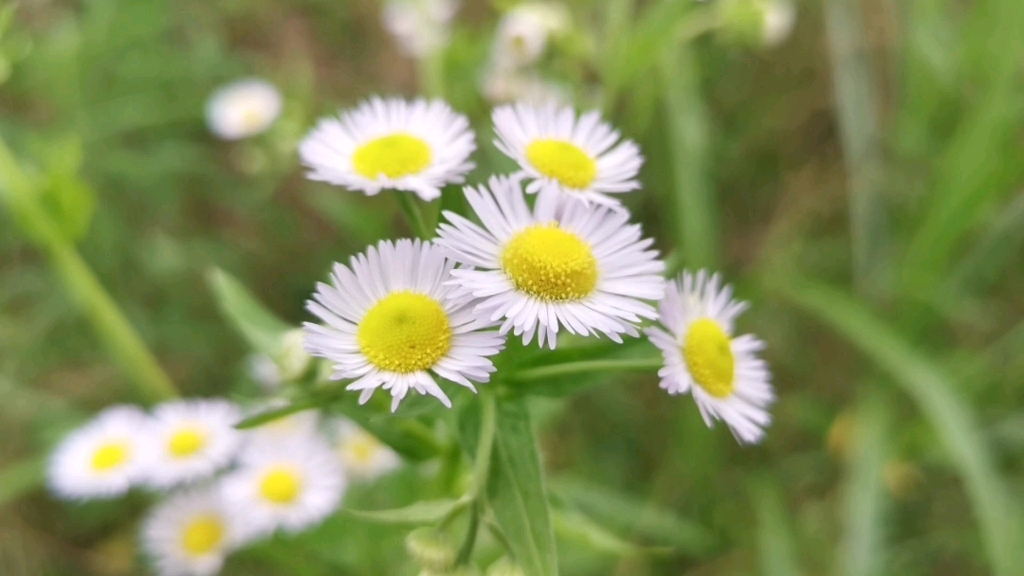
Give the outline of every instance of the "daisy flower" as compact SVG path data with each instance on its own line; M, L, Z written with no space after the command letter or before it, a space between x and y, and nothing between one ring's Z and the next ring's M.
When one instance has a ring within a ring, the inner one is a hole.
M48 484L53 493L59 497L69 499L110 498L125 494L144 474L149 463L149 454L140 433L147 429L148 416L142 410L129 406L114 406L104 410L91 421L68 435L56 449L50 458L48 472Z
M227 555L233 550L244 543L241 520L244 516L228 510L217 492L207 489L194 489L173 495L151 511L142 528L142 546L153 560L160 576L211 576L219 572Z
M397 40L400 48L406 55L419 59L426 58L447 46L450 36L450 25L459 8L459 0L386 0L382 12L382 19L385 27Z
M518 163L521 168L512 177L532 180L525 189L529 193L548 193L609 206L620 206L619 200L607 195L628 192L641 187L636 177L643 162L639 147L631 140L620 140L620 133L602 121L598 111L588 112L578 117L571 107L559 107L554 104L535 106L519 103L496 108L492 116L497 138L494 145Z
M475 166L469 159L477 144L466 117L453 111L445 101L417 99L411 102L397 98L382 99L375 97L336 117L323 118L300 145L299 152L303 164L310 169L308 178L362 191L368 195L375 195L385 189L412 191L427 202L440 196L440 188L448 184L464 182L464 175Z
M153 413L151 441L154 460L147 482L153 487L164 489L208 477L229 464L234 458L244 435L233 427L243 418L239 408L227 400L211 399L193 399L168 402L157 406Z
M490 358L503 348L504 340L496 331L484 331L485 326L468 301L453 298L454 288L446 284L455 263L446 258L444 248L419 240L400 240L396 243L385 241L352 258L349 266L335 264L330 285L321 283L306 308L326 324L305 323L307 350L313 355L333 361L333 379L354 379L347 389L362 391L359 401L364 404L378 387L391 391L393 412L410 389L437 397L447 408L452 405L431 373L474 390L473 382L486 383L495 369Z
M528 2L517 5L505 14L499 21L492 50L492 58L495 66L503 68L517 68L532 65L542 57L548 45L549 37L563 33L569 28L570 16L567 7L563 4L555 2Z
M218 137L225 140L236 140L257 135L268 129L281 113L283 106L282 96L274 85L262 79L244 79L220 88L211 95L206 106L206 119L209 129Z
M242 454L238 468L224 477L221 483L221 494L233 512L246 518L246 532L254 536L268 534L278 528L291 532L297 532L317 524L337 509L346 488L346 481L338 458L327 443L315 437L308 437L299 442L257 442L250 445Z
M703 270L694 275L687 272L671 283L659 307L661 326L645 329L649 338L663 353L665 365L659 372L660 386L671 394L691 393L707 426L712 427L715 420L723 420L740 443L758 443L772 420L767 410L775 398L770 382L771 376L766 363L755 354L764 348L764 342L751 334L733 337L734 321L747 307L747 302L733 300L731 286L722 286L719 274L709 277Z
M348 419L338 418L334 424L336 439L336 449L340 456L346 473L351 480L370 481L385 475L401 466L401 458L391 449L374 436Z
M643 300L659 300L664 295L663 263L650 248L653 239L642 239L639 225L628 225L628 213L577 202L562 204L553 196L540 195L532 212L517 181L502 177L491 177L489 187L465 188L466 197L483 226L450 212L443 213L449 223L440 224L438 243L449 250L452 258L468 267L453 270L450 283L459 287L460 293L478 299L473 310L493 321L504 319L500 329L502 335L510 330L527 345L536 333L540 347L547 343L554 350L559 327L583 336L602 333L619 343L622 335L639 336L636 325L643 318L656 318L655 308Z

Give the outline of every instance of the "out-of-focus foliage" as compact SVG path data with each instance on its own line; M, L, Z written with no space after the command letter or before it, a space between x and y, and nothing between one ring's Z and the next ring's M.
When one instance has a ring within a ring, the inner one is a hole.
M719 266L753 305L739 326L765 339L779 399L765 444L738 447L723 426L707 431L693 404L660 391L654 370L573 377L537 373L519 383L534 396L501 405L497 426L522 427L527 411L537 428L555 516L535 539L510 544L543 566L546 531L554 534L562 575L848 574L852 576L1020 575L1024 430L1024 5L1018 0L828 0L802 2L794 37L771 51L729 44L728 35L702 34L718 0L567 1L574 26L537 66L545 77L562 83L580 107L598 107L644 150L643 189L627 202L674 266ZM393 194L370 198L304 180L293 150L315 117L374 93L417 93L417 70L382 30L378 2L310 0L25 0L0 3L0 134L42 189L40 205L79 251L177 384L189 395L255 396L245 357L277 323L263 316L263 330L240 334L221 316L217 297L240 286L290 326L308 319L302 304L331 265L379 239L409 234ZM133 537L146 498L74 506L56 502L39 490L40 454L97 408L132 397L126 380L10 211L0 214L0 574L136 574L143 570ZM392 518L342 511L315 530L248 549L230 561L224 574L415 574L402 542L411 527L439 519L465 487L468 469L436 477L440 448L417 415L441 416L470 452L478 421L413 398L400 425L375 401L359 410L353 397L318 392L312 372L295 396L355 418L413 462L399 473L349 491L343 508L369 512L423 503ZM511 167L490 144L489 108L480 90L497 16L513 2L464 1L443 66L444 96L475 123L482 174ZM204 100L220 84L251 73L270 79L285 92L285 112L268 134L227 144L210 136L203 123ZM526 452L509 440L494 447L508 465L530 467ZM484 537L477 553L487 564L500 556L498 542ZM495 514L529 514L512 501L495 500ZM640 358L645 342L613 351ZM537 487L517 486L528 507Z

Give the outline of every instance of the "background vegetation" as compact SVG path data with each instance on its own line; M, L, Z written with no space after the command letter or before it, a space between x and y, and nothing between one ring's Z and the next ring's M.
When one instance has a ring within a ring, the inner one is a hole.
M665 396L650 373L573 383L580 393L535 401L552 492L566 510L556 520L564 575L1022 575L1019 501L1024 485L1024 81L1024 4L1017 0L828 0L801 3L794 37L771 52L740 46L719 33L679 42L678 26L707 6L684 1L572 0L575 27L543 64L545 75L568 84L580 107L598 106L645 150L644 189L629 204L675 266L721 268L753 306L739 326L766 339L779 397L766 443L753 449L737 446L724 427L706 430L691 400ZM0 574L141 574L133 533L146 498L77 507L54 501L39 488L40 455L66 431L103 405L138 399L67 284L70 263L46 238L72 242L179 387L189 395L245 395L250 389L244 342L220 316L205 279L213 265L228 270L276 313L293 324L308 319L302 304L331 264L379 239L409 233L393 196L366 198L304 180L293 148L315 117L374 93L415 94L418 73L382 29L374 0L27 0L0 4L0 134L11 152L0 153L0 476ZM226 574L413 574L400 545L406 529L373 525L340 513L318 530L259 546L230 561ZM444 63L444 94L478 129L480 173L509 168L490 144L489 107L478 91L498 11L511 3L465 0ZM287 95L286 111L268 135L228 145L211 137L203 126L203 101L217 85L249 73L272 79ZM347 495L346 506L370 510L423 498L429 462ZM35 230L14 198L27 181L57 230ZM25 181L13 178L15 157Z

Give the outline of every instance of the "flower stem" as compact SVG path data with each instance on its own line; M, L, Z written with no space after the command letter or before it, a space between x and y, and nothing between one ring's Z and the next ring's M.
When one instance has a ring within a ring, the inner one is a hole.
M663 358L629 359L598 360L580 361L549 365L523 370L513 374L508 380L518 382L526 382L548 378L582 373L612 371L642 371L659 369L663 364Z
M444 98L444 58L445 50L441 48L421 58L417 59L417 71L419 79L420 88L423 94L431 98Z
M402 191L394 191L398 199L399 204L408 223L414 234L421 239L430 239L433 235L428 227L424 218L423 212L416 200L413 193Z
M484 492L490 472L494 439L496 432L496 405L493 393L486 389L482 389L479 396L481 404L481 421L480 434L473 466L472 486L469 493L471 497L479 499Z
M38 192L2 139L0 139L0 200L29 237L48 255L51 266L72 298L89 321L111 355L134 384L138 394L145 402L156 402L176 397L178 393L174 385L147 347L71 242L67 240L53 221L37 201Z

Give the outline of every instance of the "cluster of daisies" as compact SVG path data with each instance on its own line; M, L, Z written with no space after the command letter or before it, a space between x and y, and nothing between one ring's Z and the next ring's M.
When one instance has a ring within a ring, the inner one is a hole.
M349 380L348 389L360 391L363 403L379 388L390 391L393 411L410 390L435 397L448 407L452 403L441 384L454 383L475 390L475 385L488 382L495 369L491 358L500 352L508 335L555 349L560 331L579 336L604 336L616 342L645 333L664 355L661 386L671 394L691 394L708 425L722 419L740 442L753 443L762 439L774 397L767 364L756 355L765 345L753 335L734 336L734 321L745 307L717 275L685 273L670 283L664 279L665 265L621 202L620 195L641 189L637 177L643 161L639 147L603 121L597 111L578 115L572 108L520 103L498 107L493 113L496 148L518 163L518 170L508 176L492 176L485 185L464 187L465 198L473 213L467 217L445 210L434 239L385 241L333 267L329 283L320 283L307 309L322 322L305 324L307 352L332 362L334 380ZM299 152L310 178L374 196L383 190L414 194L426 202L439 198L443 187L464 182L476 144L468 119L440 101L373 98L338 116L322 119L301 144Z
M64 440L51 457L48 476L50 490L61 498L78 501L115 498L136 487L161 494L162 499L150 512L141 529L142 545L162 576L207 576L218 573L228 553L279 531L296 532L314 526L336 510L350 482L371 480L400 466L399 456L348 419L321 419L317 412L300 412L244 432L236 428L244 412L233 403L219 399L191 399L163 403L148 413L136 407L124 405L107 408Z

